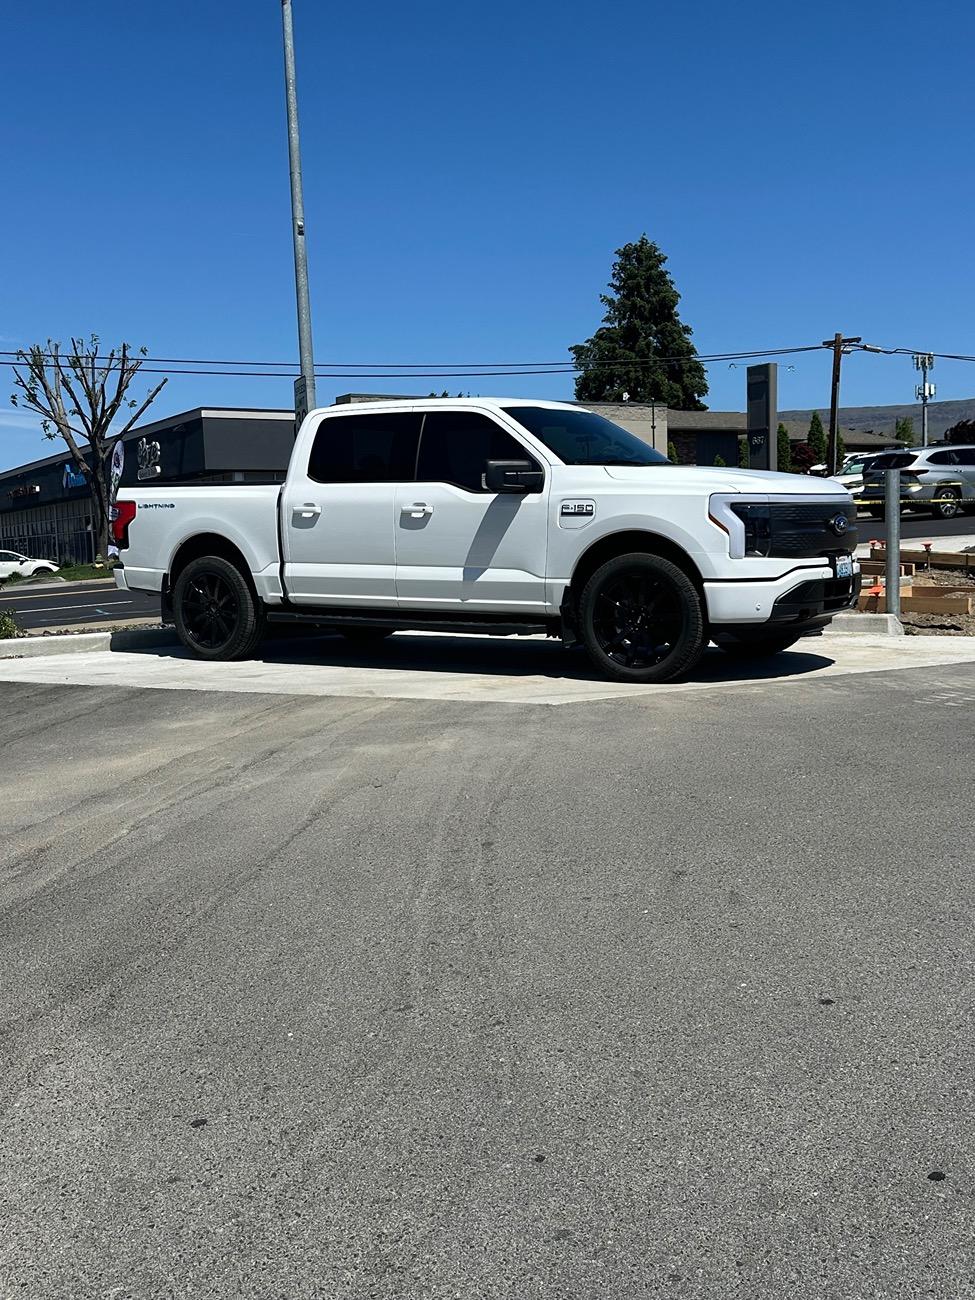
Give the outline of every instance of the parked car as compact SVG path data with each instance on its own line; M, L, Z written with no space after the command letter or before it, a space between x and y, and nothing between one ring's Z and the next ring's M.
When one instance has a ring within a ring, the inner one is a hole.
M858 504L865 506L872 517L883 518L885 491L885 470L897 468L901 470L901 500L903 508L923 510L936 518L947 520L959 515L975 501L975 445L938 445L925 448L883 453L875 457L865 472L862 492L858 496Z
M43 572L58 573L59 566L52 561L41 559L33 559L13 551L0 550L0 581L13 576L29 577Z
M864 473L880 453L860 453L847 456L835 475L831 476L834 481L838 482L847 490L854 494L858 493L863 487L864 481Z
M689 672L711 639L733 654L772 654L827 626L834 614L854 603L859 588L856 519L852 498L835 482L735 469L678 466L622 427L580 407L557 402L475 399L386 402L315 410L304 418L283 485L146 486L122 491L112 528L122 561L114 570L118 587L158 593L185 646L207 660L251 657L268 624L297 623L340 630L355 643L375 644L397 629L554 636L568 646L582 643L599 672L628 682L665 682Z

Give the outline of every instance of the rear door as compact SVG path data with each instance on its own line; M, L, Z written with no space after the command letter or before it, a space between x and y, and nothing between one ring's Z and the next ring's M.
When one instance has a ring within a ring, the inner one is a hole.
M398 489L396 499L396 589L401 607L462 609L466 611L544 612L549 475L534 453L488 414L469 409L441 410L425 413L421 434L415 483ZM484 484L487 460L523 460L546 473L542 490L524 494L490 492Z
M365 412L324 416L318 426L306 465L293 464L283 493L281 525L287 596L296 603L312 605L396 607L394 514L398 485L413 478L421 417L411 412Z
M975 502L975 448L965 447L958 447L955 451L958 472L963 484L963 495L966 502L970 504Z

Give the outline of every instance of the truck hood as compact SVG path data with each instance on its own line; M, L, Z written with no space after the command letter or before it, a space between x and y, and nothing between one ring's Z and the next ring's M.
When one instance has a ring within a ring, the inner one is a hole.
M838 497L844 494L846 488L835 480L824 480L813 476L715 467L675 466L658 465L654 466L602 466L603 471L611 478L639 487L645 485L649 488L664 484L669 488L686 488L703 493L718 492L752 494L756 495L783 494L808 496Z

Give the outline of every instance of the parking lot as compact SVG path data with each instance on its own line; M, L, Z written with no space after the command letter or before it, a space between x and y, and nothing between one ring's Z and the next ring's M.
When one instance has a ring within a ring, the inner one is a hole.
M972 666L963 641L899 640L914 666L877 671L876 647L821 643L754 681L713 651L694 682L679 688L616 691L544 643L443 644L449 639L394 637L385 663L291 651L248 665L199 665L165 652L0 661L5 839L0 919L4 1067L0 1292L36 1296L604 1297L621 1296L875 1297L970 1294L973 1195L970 808Z

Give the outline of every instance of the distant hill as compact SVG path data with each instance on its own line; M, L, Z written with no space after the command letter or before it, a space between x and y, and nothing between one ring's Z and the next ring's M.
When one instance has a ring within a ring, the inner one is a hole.
M870 430L880 434L893 435L897 418L913 418L916 436L919 443L921 428L921 410L919 402L900 405L845 407L839 408L839 422L842 427L863 432ZM928 403L929 440L933 441L941 439L947 429L964 419L975 419L975 398ZM780 420L808 424L812 414L811 410L786 410L778 412ZM828 421L828 406L819 408L825 425Z

